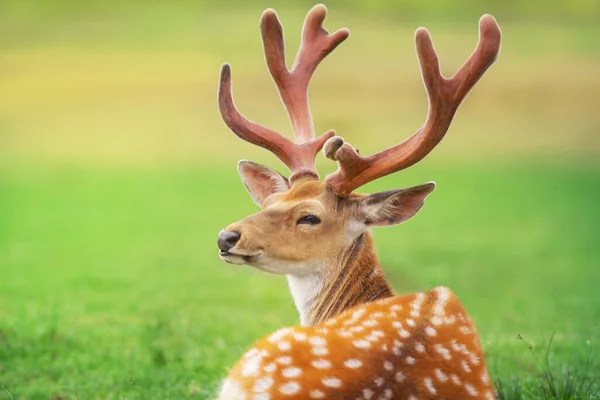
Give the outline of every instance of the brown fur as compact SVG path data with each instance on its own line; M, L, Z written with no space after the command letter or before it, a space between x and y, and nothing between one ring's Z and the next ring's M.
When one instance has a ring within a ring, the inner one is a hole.
M339 314L344 311L357 305L392 296L392 290L379 266L378 260L374 250L373 238L371 232L366 232L353 242L349 249L341 258L337 273L331 274L331 283L325 285L325 289L310 312L310 319L308 325L315 325Z
M240 239L232 250L233 256L225 257L226 261L240 264L244 263L264 271L296 277L312 277L306 290L306 298L295 299L306 325L313 325L332 317L354 306L393 295L392 291L381 269L375 252L373 237L367 226L378 219L381 226L400 222L415 214L433 188L433 184L403 191L409 195L394 196L401 191L392 191L374 195L353 194L347 197L339 197L324 183L309 178L296 181L287 191L288 184L283 185L279 174L264 167L252 163L252 174L242 173L242 179L251 193L260 192L263 210L227 227L225 231L236 231L240 233ZM299 218L308 214L315 215L322 221L317 225L298 224ZM310 282L319 287L310 287Z

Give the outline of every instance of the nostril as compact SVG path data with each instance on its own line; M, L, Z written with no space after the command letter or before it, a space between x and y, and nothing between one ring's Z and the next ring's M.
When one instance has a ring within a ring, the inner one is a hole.
M223 251L228 251L234 247L241 237L241 233L236 231L224 231L224 230L219 233L218 240L217 244L219 249Z

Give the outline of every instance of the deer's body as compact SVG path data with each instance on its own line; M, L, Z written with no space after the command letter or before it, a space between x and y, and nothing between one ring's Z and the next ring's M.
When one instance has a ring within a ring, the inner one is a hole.
M272 151L292 172L289 179L266 167L247 161L240 162L238 168L243 181L253 199L262 210L226 227L218 236L219 256L228 263L249 265L267 272L286 275L301 318L302 326L282 329L255 344L230 372L222 388L219 400L330 399L494 399L475 328L462 305L448 288L438 287L429 292L394 297L376 258L370 228L402 223L416 214L435 187L432 182L413 187L366 195L354 193L355 189L378 178L411 166L427 155L443 138L460 103L497 56L500 45L500 30L491 15L480 19L480 40L474 53L452 78L442 77L429 33L421 27L416 33L417 52L429 101L427 122L412 136L398 145L371 156L363 157L332 130L316 138L306 91L317 65L350 34L345 28L329 34L322 25L326 12L325 6L316 6L309 12L304 25L301 46L291 70L286 67L282 28L273 9L265 11L261 23L266 62L290 118L296 140L292 142L276 132L245 118L234 106L231 85L231 70L226 63L222 69L219 90L219 108L224 121L240 138ZM326 157L338 162L339 169L320 183L313 159L322 148Z
M446 287L437 287L426 293L390 297L355 307L314 326L284 328L258 341L233 368L223 386L219 400L332 399L463 399L495 399L485 366L475 327L455 295Z

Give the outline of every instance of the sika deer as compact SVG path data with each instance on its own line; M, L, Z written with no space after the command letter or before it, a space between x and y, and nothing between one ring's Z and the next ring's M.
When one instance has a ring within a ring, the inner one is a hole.
M429 111L425 124L409 139L380 153L367 157L359 156L355 149L331 131L316 138L307 97L309 81L318 64L349 35L348 30L342 29L330 35L322 26L326 12L325 6L317 5L309 12L303 28L302 42L292 69L286 68L282 28L273 9L264 12L261 23L266 62L290 118L296 139L295 143L272 130L246 119L234 106L231 89L231 72L227 63L222 67L219 91L219 108L225 123L238 137L272 151L292 172L289 179L266 167L246 161L239 162L239 173L253 200L261 207L261 211L229 226L219 234L220 257L228 263L247 264L268 272L287 275L290 288L301 317L302 327L285 328L258 342L233 368L221 391L220 399L332 398L341 399L494 398L474 326L456 297L447 288L436 288L429 292L395 297L379 266L369 228L401 223L416 214L435 187L433 183L369 195L353 193L355 189L373 180L411 166L426 156L443 138L460 103L497 56L500 46L500 30L492 16L483 16L480 21L480 40L474 52L457 74L448 79L441 76L436 55L428 32L423 27L416 31L416 45L422 74L429 100ZM322 147L326 156L338 162L339 170L320 183L314 162L315 156Z

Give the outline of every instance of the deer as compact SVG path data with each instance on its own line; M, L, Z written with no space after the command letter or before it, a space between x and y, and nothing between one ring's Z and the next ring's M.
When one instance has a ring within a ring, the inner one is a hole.
M285 275L300 318L300 325L282 328L255 343L232 368L223 382L218 396L220 400L327 399L496 399L475 326L455 294L448 288L440 286L428 291L395 296L377 259L371 228L396 225L412 218L435 188L434 182L372 194L359 194L354 191L369 182L412 166L428 155L444 137L461 102L498 56L501 38L500 28L492 16L484 15L479 22L479 40L474 52L454 76L446 79L442 74L429 32L421 27L415 33L416 50L428 101L427 117L422 127L406 140L374 155L364 156L332 130L316 137L308 99L308 89L311 77L322 60L350 35L347 28L330 33L323 27L327 9L318 4L309 11L303 26L301 44L291 70L286 67L283 29L275 10L269 9L262 14L260 25L266 63L292 125L295 141L243 116L233 102L230 65L226 63L222 66L218 91L218 106L223 121L238 138L271 151L292 173L287 177L268 167L245 160L239 161L238 170L244 185L260 211L226 227L218 235L219 256L225 262L238 265L245 264L264 272ZM326 158L337 162L339 168L320 182L314 159L322 149Z

